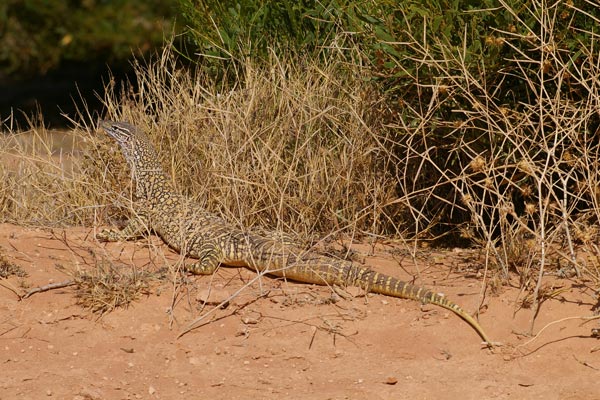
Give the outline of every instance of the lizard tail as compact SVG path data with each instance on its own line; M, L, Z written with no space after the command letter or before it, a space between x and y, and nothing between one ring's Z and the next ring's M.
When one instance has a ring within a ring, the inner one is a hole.
M443 296L423 287L417 286L412 284L387 275L378 273L366 268L349 267L355 271L351 271L348 281L354 285L361 287L370 292L387 295L391 297L410 299L418 301L424 304L432 303L451 311L464 320L473 328L486 343L491 344L491 341L477 320L455 303Z

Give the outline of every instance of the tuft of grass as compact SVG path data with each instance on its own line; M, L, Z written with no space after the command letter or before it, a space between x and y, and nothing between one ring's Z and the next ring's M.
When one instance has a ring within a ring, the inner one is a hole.
M5 279L11 276L25 277L29 274L19 266L9 261L3 253L0 247L0 278Z
M150 295L150 282L155 278L153 274L133 268L125 272L120 268L116 268L109 262L104 260L98 262L95 269L91 271L78 271L73 274L73 280L76 286L75 295L77 299L77 304L94 313L102 315L120 307L126 308L129 304L144 295Z

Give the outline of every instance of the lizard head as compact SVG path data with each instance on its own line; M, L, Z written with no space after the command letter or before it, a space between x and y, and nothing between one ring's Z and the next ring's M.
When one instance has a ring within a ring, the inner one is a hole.
M126 160L134 171L153 170L159 170L158 157L147 136L135 126L126 122L118 122L105 120L101 120L98 125L112 138L118 143Z
M134 144L134 136L136 131L136 127L128 123L124 122L117 122L105 120L101 120L99 123L100 127L104 129L106 133L118 143L124 150L131 149Z

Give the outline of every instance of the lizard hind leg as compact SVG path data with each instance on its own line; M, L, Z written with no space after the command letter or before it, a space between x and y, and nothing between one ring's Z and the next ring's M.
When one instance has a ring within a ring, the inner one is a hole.
M215 246L204 245L201 250L190 255L199 260L194 263L184 266L184 270L196 275L210 275L215 272L222 259L222 252Z

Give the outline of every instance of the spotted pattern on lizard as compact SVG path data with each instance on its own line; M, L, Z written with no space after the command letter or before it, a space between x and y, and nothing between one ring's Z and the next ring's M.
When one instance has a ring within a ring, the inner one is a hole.
M103 230L96 237L104 241L132 240L152 231L158 235L173 249L198 261L184 267L189 273L205 275L212 274L220 264L238 267L243 266L275 276L306 283L325 285L356 286L370 292L435 304L451 311L467 322L487 344L491 342L479 323L469 314L456 304L445 297L429 290L367 268L354 265L349 261L336 259L301 249L298 245L285 238L274 239L274 237L240 229L218 216L206 210L197 203L176 192L169 178L164 172L158 160L158 154L145 133L133 125L125 122L100 121L100 126L119 144L123 154L131 169L135 190L134 214L130 219L127 226L121 230Z

